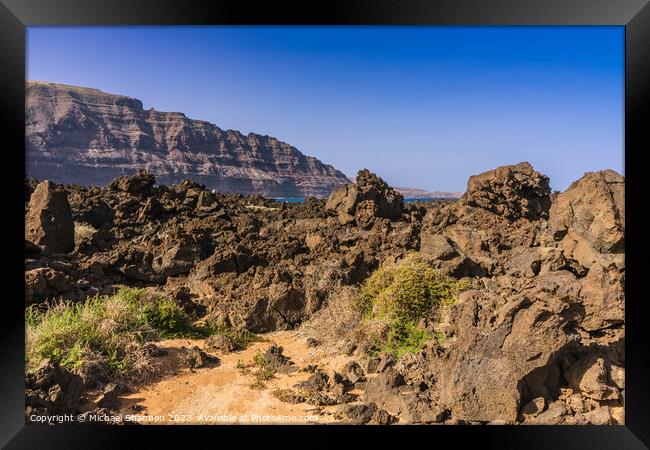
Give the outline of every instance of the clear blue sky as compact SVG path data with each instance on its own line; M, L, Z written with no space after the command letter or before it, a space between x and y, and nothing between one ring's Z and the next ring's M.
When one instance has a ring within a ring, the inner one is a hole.
M551 177L552 188L562 190L587 171L611 168L623 174L624 140L624 27L69 27L29 27L27 38L27 78L91 87L142 99L145 108L184 112L188 117L210 121L222 128L272 135L352 176L362 167L375 171L393 186L418 187L431 190L464 190L468 176L499 166L527 160L537 169Z

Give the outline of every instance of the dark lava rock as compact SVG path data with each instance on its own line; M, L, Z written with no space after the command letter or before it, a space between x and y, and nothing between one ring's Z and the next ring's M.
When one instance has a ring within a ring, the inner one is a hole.
M26 375L25 383L26 387L25 396L26 408L25 413L28 421L31 414L42 415L71 414L77 414L84 386L81 377L68 371L57 363L45 359L34 372Z
M314 373L306 380L295 385L295 387L306 390L312 392L317 392L326 389L329 383L329 377L323 370L319 370Z
M551 202L550 195L549 178L534 170L530 164L525 161L516 165L501 167L469 178L465 195L461 200L469 205L486 209L512 220L524 217L534 221L540 218L547 218Z
M213 335L206 339L205 344L206 349L212 349L221 351L227 353L231 352L237 349L237 346L234 340L227 335Z
M181 360L187 367L192 368L198 368L203 367L208 364L215 364L219 363L219 359L215 356L208 354L202 350L197 346L192 346L192 348L182 347L179 352L179 356Z
M376 403L368 403L370 404L365 404L349 405L344 409L344 413L351 423L360 425L368 423L374 416L378 409Z
M265 362L267 367L271 370L275 372L287 372L291 370L294 365L289 358L282 354L283 348L280 346L275 345L271 345L266 351L263 356Z
M47 252L60 253L68 253L74 249L74 225L71 211L66 192L57 188L50 181L44 181L37 186L31 197L25 219L25 238Z

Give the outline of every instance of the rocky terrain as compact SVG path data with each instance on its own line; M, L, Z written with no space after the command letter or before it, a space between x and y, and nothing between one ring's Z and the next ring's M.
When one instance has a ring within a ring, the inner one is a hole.
M181 113L144 110L141 101L133 98L105 93L99 90L37 81L28 81L26 87L26 133L27 139L26 170L30 177L64 183L104 186L118 176L133 173L143 168L156 175L160 184L174 184L188 177L221 192L238 192L250 194L262 194L268 197L326 197L334 187L350 182L341 172L311 156L306 156L290 145L271 137L250 133L246 136L235 130L223 130L208 122L190 119Z
M624 332L625 232L624 177L610 170L585 174L564 192L551 195L548 178L523 162L470 177L465 194L457 201L404 204L403 197L372 172L360 171L355 182L335 189L326 201L310 198L302 204L279 203L259 196L213 193L205 186L189 181L160 186L148 172L118 178L104 188L26 181L25 304L38 305L60 297L78 301L97 294L112 294L118 286L140 287L166 294L197 320L209 320L284 342L284 349L259 343L258 378L269 370L274 397L269 389L247 398L258 407L287 411L287 405L307 405L330 422L360 423L531 424L624 424L625 385ZM417 350L399 355L373 352L372 342L364 340L364 318L354 307L357 289L375 272L403 260L415 251L430 267L468 286L433 320L424 320L417 325L445 338L432 340ZM129 396L109 383L98 395L120 397L133 408L132 398L145 398L140 410L180 412L172 403L190 394L181 390L176 399L166 394L167 404L154 400L179 382L213 387L220 398L236 398L223 382L241 394L234 362L245 378L251 354L222 343L223 339L192 340L191 367L152 384L134 383L136 394ZM79 403L85 379L49 361L27 376L27 411L79 411L90 408ZM179 342L161 341L156 345L176 356ZM219 363L210 364L208 354L218 355ZM291 360L296 369L283 369ZM119 403L103 402L116 410Z

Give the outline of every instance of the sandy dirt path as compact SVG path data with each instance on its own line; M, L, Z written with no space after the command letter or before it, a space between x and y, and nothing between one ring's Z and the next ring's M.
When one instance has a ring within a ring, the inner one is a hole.
M318 408L312 405L283 403L272 395L276 388L290 388L297 382L307 379L310 373L299 370L313 363L325 369L339 369L349 361L349 357L328 355L325 348L310 348L304 339L295 330L265 334L266 341L254 343L244 350L230 353L207 351L219 357L220 364L196 369L182 368L177 354L180 348L196 345L203 349L204 340L179 339L162 341L156 344L168 354L158 359L162 366L162 377L158 381L138 387L131 393L121 397L121 414L149 416L140 423L195 424L288 424L303 423L318 424L334 422L335 406ZM257 350L265 351L272 343L282 346L284 355L288 356L297 365L298 370L289 374L276 373L274 378L266 382L266 389L257 390L250 387L255 380L254 367L250 374L244 374L237 368L238 360L250 365Z

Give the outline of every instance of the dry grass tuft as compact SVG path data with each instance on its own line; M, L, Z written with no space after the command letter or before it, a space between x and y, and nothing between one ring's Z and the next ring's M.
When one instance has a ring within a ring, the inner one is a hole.
M90 238L96 231L96 229L90 225L83 223L74 223L74 239L76 246L83 240Z

